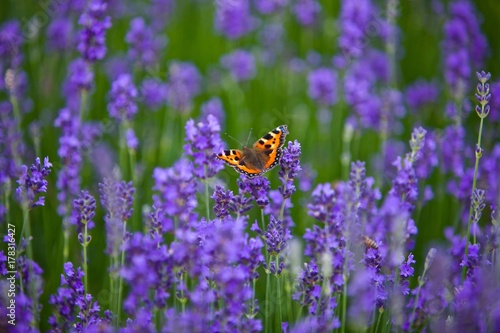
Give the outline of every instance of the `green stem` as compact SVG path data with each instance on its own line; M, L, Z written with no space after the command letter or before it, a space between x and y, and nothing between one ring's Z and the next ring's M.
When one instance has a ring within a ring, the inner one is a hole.
M278 331L281 331L282 317L282 302L281 293L280 276L276 275L276 283L278 299L277 298L278 306ZM280 269L279 268L279 255L276 255L276 270Z
M261 213L261 229L264 233L265 227L265 219L264 210L262 209L260 209Z
M383 317L383 312L380 312L379 310L379 316L378 314L377 322L375 327L375 331L374 331L375 333L379 331L378 330L381 320L382 315Z
M25 232L25 238L27 242L27 258L29 259L28 264L28 270L31 278L30 281L29 290L33 304L33 309L34 313L38 313L38 296L36 293L36 287L34 282L33 273L33 260L34 262L31 240L31 231L29 215L29 209L26 203L23 206L23 228ZM36 317L38 317L34 314L32 325L33 327L37 327ZM22 276L20 280L22 282Z
M266 291L265 310L264 318L265 322L265 332L269 332L270 322L269 317L270 319L269 313L270 293L271 286L270 275L267 271L266 273L267 277L266 278Z
M121 306L123 291L123 279L119 274L118 276L119 287L118 291L117 310L117 318L118 325L120 325L121 313ZM118 268L118 270L122 267L124 266L125 256L125 250L122 246L120 265ZM127 229L126 227L128 222L124 221L123 232L123 242L125 242L125 238Z
M342 313L341 328L341 332L343 333L345 332L346 324L347 304L347 281L348 279L344 269L343 279L344 281L343 287L342 304Z
M70 231L66 225L68 225L66 221L64 219L66 219L66 217L63 218L63 230L64 228L63 235L63 263L67 262L69 255L69 245Z
M204 165L204 173L205 177L203 180L205 189L205 193L206 211L206 217L208 222L210 219L210 204L209 199L210 199L209 195L209 191L207 174L208 172L207 167L208 166Z
M342 171L342 179L347 179L349 174L349 167L351 160L350 146L353 137L354 131L353 127L346 121L343 132L342 149L341 157Z
M465 252L465 259L468 255L469 245L469 241L472 219L473 212L472 195L473 195L477 185L477 177L479 161L481 157L481 141L483 126L484 117L480 116L480 124L476 148L480 152L476 152L476 156L474 172L473 183L471 194L471 202L470 206L468 222L466 239ZM465 277L467 268L464 264L462 271L462 281ZM474 231L473 238L473 244L476 244L476 234ZM485 104L481 104L482 108L481 114L484 114Z
M82 123L86 116L87 102L88 93L86 89L82 89L81 91L80 89L80 124Z
M88 275L87 256L87 248L88 244L87 242L88 234L88 230L87 223L85 223L84 232L84 237L82 247L83 245L83 263L84 277L84 281L85 293L89 293L88 284Z

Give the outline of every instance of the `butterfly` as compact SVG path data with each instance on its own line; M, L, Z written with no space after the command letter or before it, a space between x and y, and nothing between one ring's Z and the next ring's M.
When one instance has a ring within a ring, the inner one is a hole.
M249 178L253 178L266 172L275 167L280 161L282 154L282 147L285 142L285 136L289 133L287 125L281 125L270 131L262 137L250 147L243 146L242 150L234 149L225 150L215 156L225 162L230 166L236 169L237 172L243 174Z

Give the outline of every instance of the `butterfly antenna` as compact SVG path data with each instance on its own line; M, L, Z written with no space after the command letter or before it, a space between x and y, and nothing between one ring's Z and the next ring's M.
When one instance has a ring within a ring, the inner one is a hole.
M237 142L240 146L243 146L243 144L235 138L227 133L225 133L225 135Z
M247 146L251 135L252 134L252 130L254 129L250 128L250 131L248 136L246 142L245 146Z

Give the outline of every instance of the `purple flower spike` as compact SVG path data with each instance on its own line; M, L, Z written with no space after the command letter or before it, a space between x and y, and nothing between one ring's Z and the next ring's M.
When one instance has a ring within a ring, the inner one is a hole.
M133 210L133 197L135 190L133 187L132 182L118 181L117 180L104 178L103 182L99 184L100 199L102 206L106 209L107 213L105 217L107 238L107 246L106 250L108 254L117 255L119 248L124 240L124 222L132 216Z
M185 127L186 133L186 144L184 147L185 153L193 158L193 172L195 176L201 179L213 178L219 171L223 169L223 163L217 159L214 153L223 149L223 144L220 135L220 126L218 120L213 115L208 115L206 122L200 122L196 124L193 119L188 120Z
M312 194L311 203L308 204L308 214L318 220L326 223L332 218L331 214L333 209L335 197L335 190L332 188L330 183L326 183L324 184L320 184L313 190Z
M165 41L155 36L153 31L147 27L143 17L137 17L132 20L130 24L130 29L126 36L126 41L130 46L129 53L129 57L133 60L146 67L155 65L158 61L161 49L165 46Z
M23 42L21 28L20 23L16 20L12 20L4 23L0 28L0 68L2 64L6 68L17 69L20 65L23 58L20 48ZM0 77L0 82L3 82L4 77ZM0 75L3 76L3 71Z
M69 82L77 88L81 90L90 90L92 86L94 79L94 74L90 67L89 63L80 58L78 58L70 63L69 68Z
M154 78L146 78L142 83L140 88L141 98L143 102L147 107L151 109L156 110L161 107L166 105L168 92L168 85Z
M202 121L207 122L208 118L208 114L213 116L218 120L219 124L223 125L224 123L225 118L225 114L221 100L217 97L214 97L207 101L201 105L201 117Z
M321 10L321 6L317 0L297 0L292 9L294 15L299 23L304 26L312 26L318 21Z
M444 26L444 39L443 43L444 57L444 71L445 79L450 88L455 98L463 98L468 90L471 72L471 69L481 67L487 50L487 42L480 30L480 26L477 13L471 2L462 0L451 2L449 10L451 17Z
M64 274L61 274L61 283L56 294L51 295L48 302L54 306L55 313L49 319L49 323L52 329L49 332L69 332L74 330L78 332L88 331L86 329L93 326L97 326L103 323L109 323L109 320L101 318L99 312L100 308L97 302L92 302L92 296L89 294L85 294L84 286L82 280L84 274L80 267L75 271L71 262L64 263Z
M17 181L18 185L16 192L19 198L22 202L27 204L30 209L39 206L44 206L45 200L45 196L40 196L36 199L36 195L46 192L48 182L46 179L51 171L52 165L49 161L48 157L45 157L43 166L41 165L40 158L37 157L34 164L29 168L25 165L21 165L21 175Z
M290 197L296 190L293 180L298 176L300 171L302 170L300 165L301 145L296 139L294 142L288 142L288 146L283 149L283 156L281 160L281 169L279 172L279 176L282 184L279 188L280 192L285 199Z
M89 230L94 227L93 217L95 216L96 202L94 197L87 191L82 191L79 197L73 201L73 210L72 221L77 227L77 233L81 234L86 224Z
M180 159L170 168L163 169L159 168L154 169L153 175L155 182L153 189L160 192L158 195L154 195L153 199L155 206L163 210L167 216L178 218L182 223L188 223L193 215L193 211L197 205L196 192L196 182L193 176L193 165L188 159Z
M83 26L83 28L80 34L80 39L77 47L84 59L90 62L103 59L106 53L105 36L106 30L111 27L111 18L106 15L107 3L102 0L91 0L87 7L87 11L80 16L78 23Z
M189 111L192 106L192 99L199 93L201 77L199 71L192 63L175 61L170 64L169 70L168 97L168 101L171 106L177 110L182 111Z
M138 93L133 83L132 78L129 74L121 74L112 84L111 90L109 94L110 98L110 102L108 104L108 108L110 116L120 121L127 120L131 120L137 112L138 108L135 102Z
M126 143L128 148L132 150L137 150L137 149L139 142L137 138L133 129L132 128L128 128L125 135L126 137Z
M47 36L47 40L48 48L52 50L52 51L61 52L68 50L73 46L74 47L74 30L72 21L70 17L61 17L53 20L48 27L46 32Z
M269 199L268 195L270 188L270 181L266 178L262 176L258 176L254 178L250 179L244 176L241 176L241 180L238 184L240 188L243 192L251 193L257 204L263 210L269 203Z
M250 0L216 0L215 3L216 8L215 23L216 30L230 39L237 39L249 33L255 26L254 20L251 16L250 11Z
M352 1L346 1L342 2L342 7L339 20L340 22L340 36L338 39L340 49L346 61L350 61L354 58L360 57L367 46L367 39L371 37L371 32L366 31L374 19L373 14L376 10L370 0L354 0Z
M336 75L334 71L328 68L324 67L311 71L308 76L308 94L312 99L321 104L325 106L330 106L335 104L337 98L336 95Z
M258 11L263 14L271 14L276 12L288 5L289 0L255 0L255 6Z
M409 282L409 278L413 276L414 274L414 267L412 267L412 264L416 263L416 262L412 253L408 254L407 260L400 265L400 269L399 273L400 277L401 290L404 295L408 295L410 293Z
M135 232L126 244L127 261L120 273L124 279L130 286L130 292L124 302L125 311L129 313L133 313L143 305L149 305L152 300L157 308L164 308L170 296L171 286L174 280L174 276L171 257L168 253L167 248L162 242L161 235L156 236L144 235Z
M239 82L243 81L247 81L251 79L255 76L256 69L255 66L255 62L253 54L247 51L243 50L237 50L222 57L221 62L222 66L230 71L231 75L235 81Z
M432 82L428 82L423 80L419 80L406 88L405 97L408 104L416 113L419 109L435 102L439 94L439 88L436 83Z
M57 118L54 123L55 127L61 128L61 136L59 139L59 145L58 154L63 162L63 165L59 172L56 185L59 191L57 195L59 201L58 214L65 217L70 205L69 200L78 194L80 190L80 169L82 161L81 149L83 145L79 137L80 127L79 118L67 108L61 109Z
M283 223L283 221L275 219L274 216L271 216L270 221L267 227L267 231L263 232L258 226L256 221L252 227L252 231L254 231L261 235L264 240L266 244L266 248L270 255L275 256L279 255L284 249L286 245L286 241Z
M235 197L232 191L229 190L225 191L223 187L219 185L217 185L213 194L211 198L215 200L214 210L218 218L223 219L228 216L229 216L230 212L234 212L235 209L234 204Z

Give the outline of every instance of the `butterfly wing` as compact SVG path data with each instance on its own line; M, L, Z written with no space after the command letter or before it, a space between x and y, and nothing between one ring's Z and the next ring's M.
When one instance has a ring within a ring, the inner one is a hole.
M258 169L253 168L246 164L243 157L243 152L239 150L235 149L229 149L231 150L226 150L216 155L217 158L223 161L230 166L240 173L245 175L250 178L252 178L263 173L263 171Z
M286 135L288 134L288 130L287 125L281 125L271 131L258 140L253 146L253 148L261 151L268 156L268 159L264 165L263 172L267 171L271 169L277 165L280 161L282 153L282 149L281 149L285 142Z

